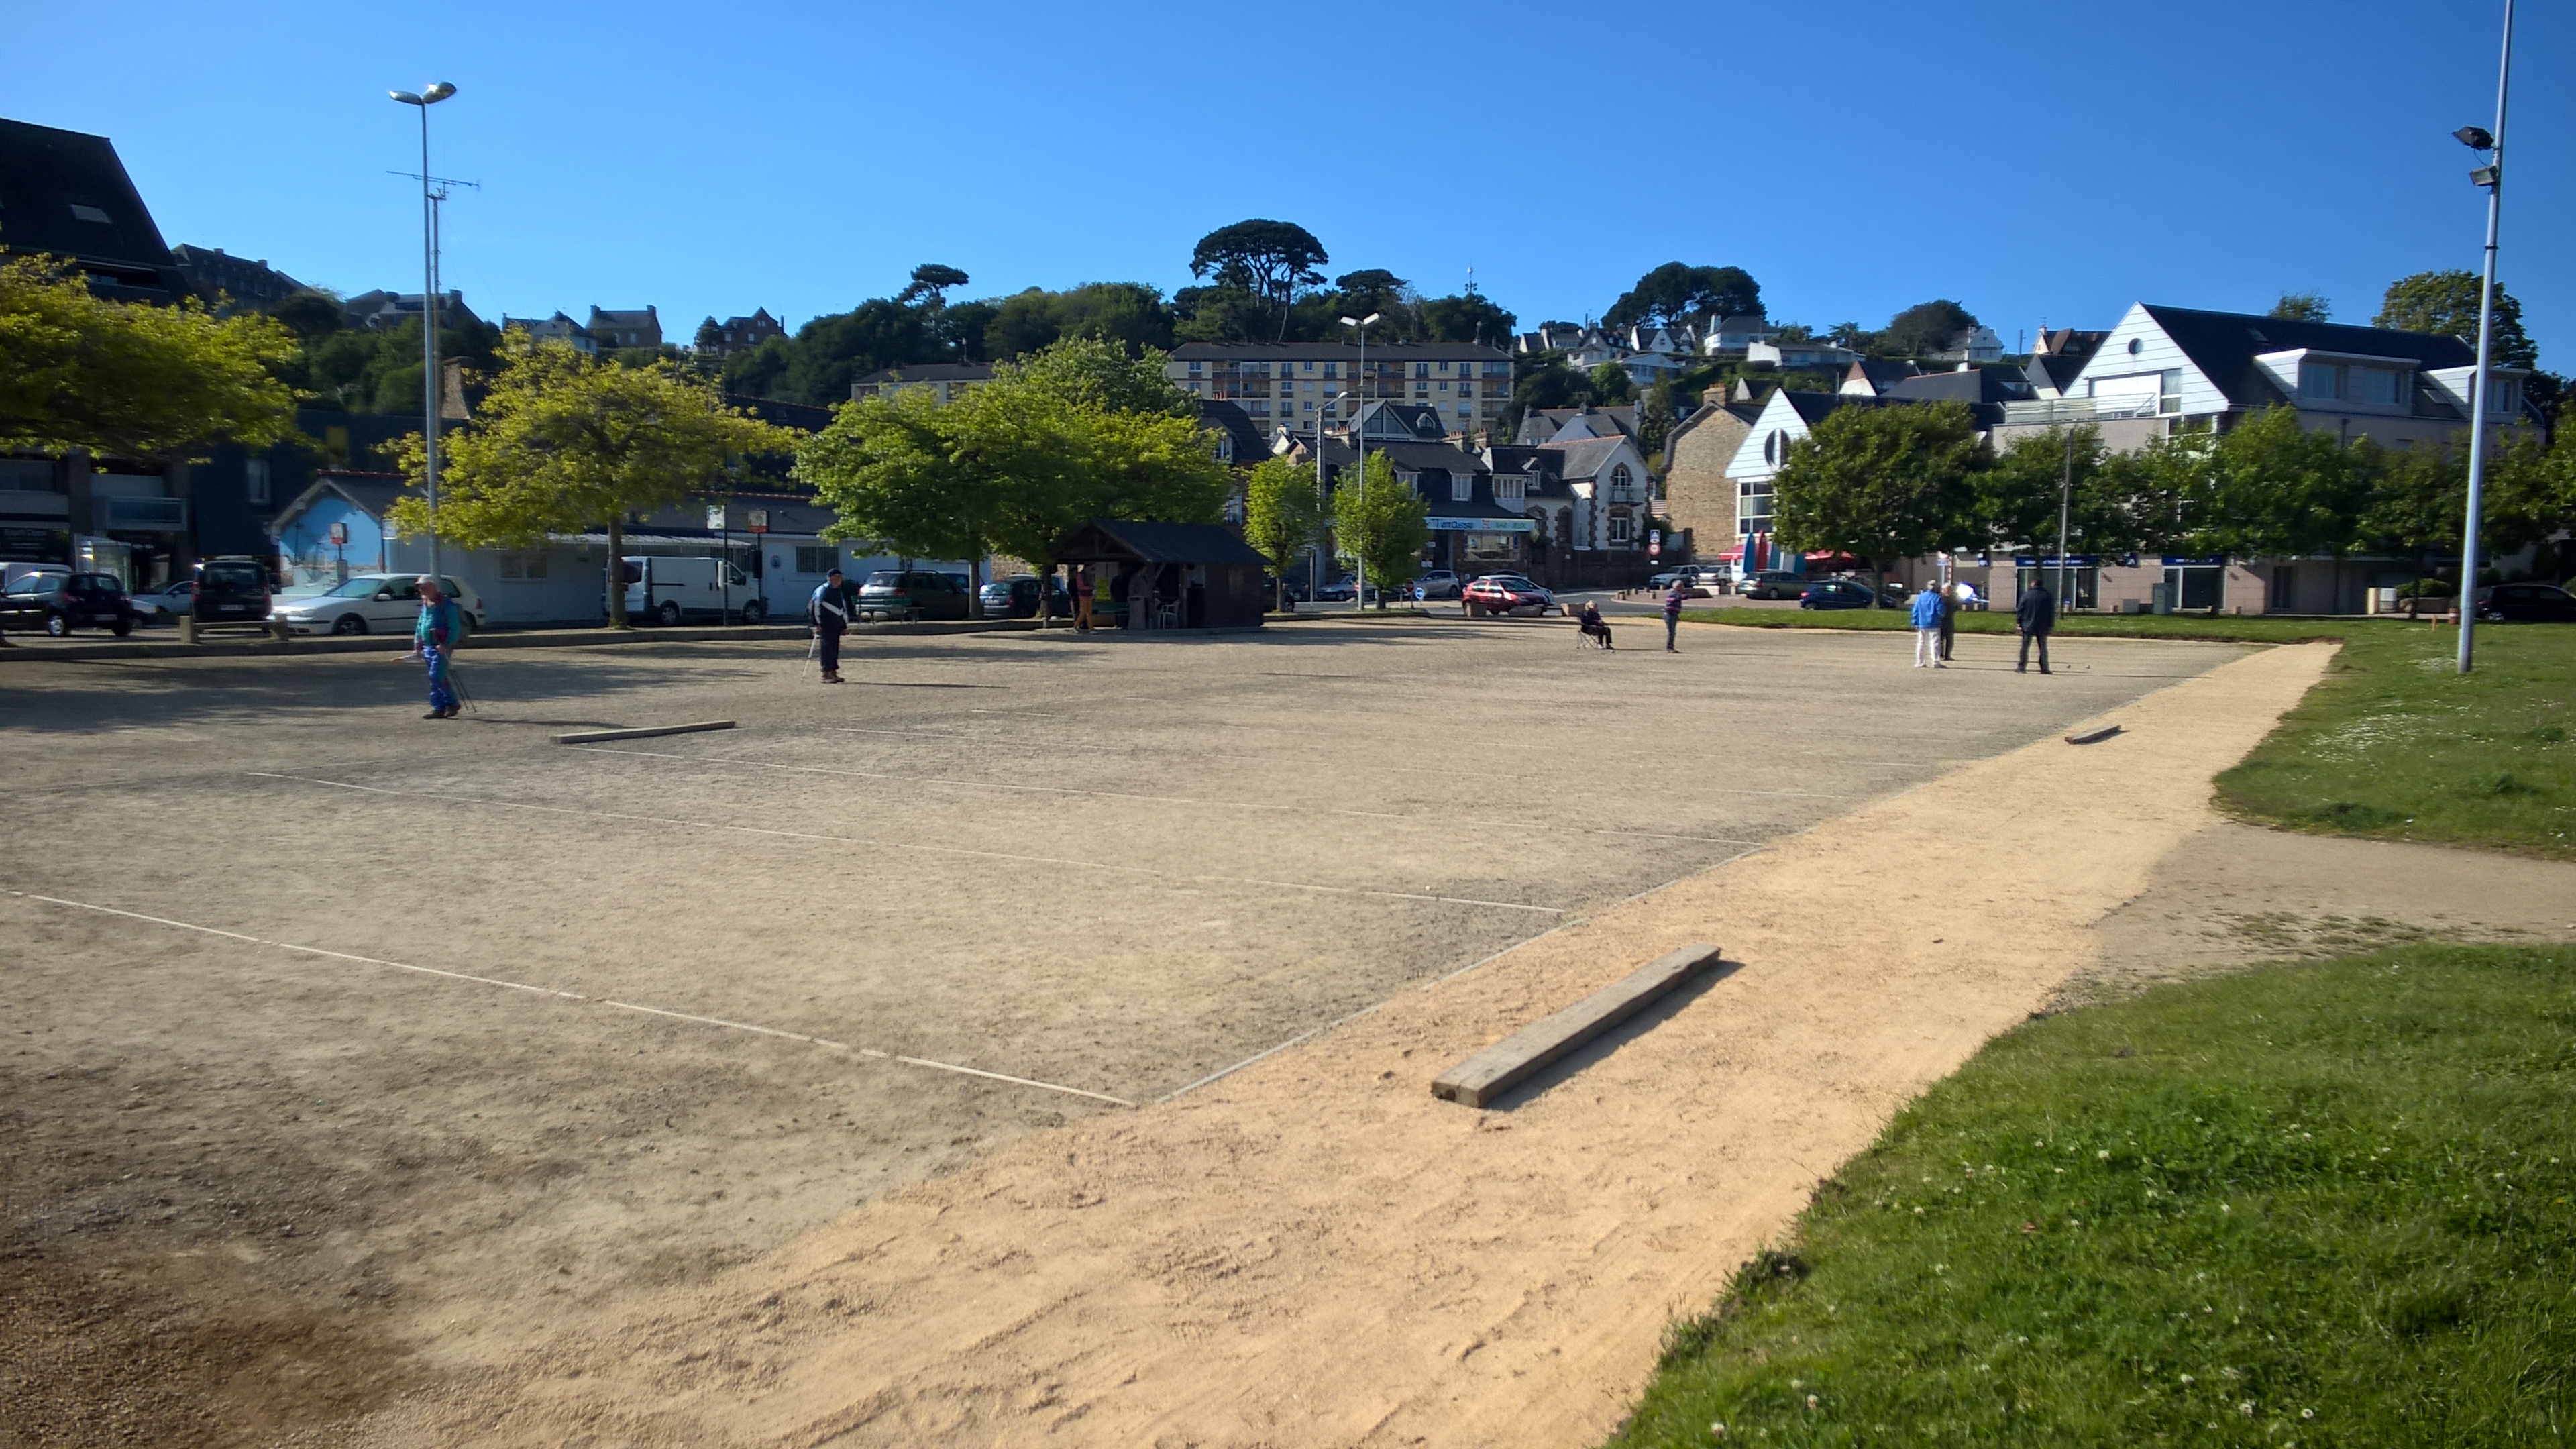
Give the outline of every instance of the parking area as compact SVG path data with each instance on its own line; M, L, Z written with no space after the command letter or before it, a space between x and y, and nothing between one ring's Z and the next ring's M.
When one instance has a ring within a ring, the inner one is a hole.
M420 721L416 670L381 657L0 663L0 751L12 845L0 858L0 1092L8 1238L60 1265L204 1254L224 1283L397 1326L404 1342L537 1331L553 1311L722 1269L868 1199L1073 1116L1128 1110L1591 911L2236 657L2229 646L2067 640L2057 677L2014 676L1998 639L1962 638L1957 669L1910 671L1902 639L1689 627L1683 652L1578 653L1563 624L1291 624L1242 635L1140 640L1021 634L853 642L840 688L817 684L792 643L469 652L458 670L480 710L450 724ZM558 731L731 718L737 729L577 747Z

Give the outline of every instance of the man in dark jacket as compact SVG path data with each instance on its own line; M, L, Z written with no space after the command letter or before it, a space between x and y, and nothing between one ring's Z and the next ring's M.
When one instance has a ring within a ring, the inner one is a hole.
M2057 601L2044 583L2034 582L2033 586L2022 594L2016 608L2017 625L2021 642L2016 672L2026 672L2033 642L2037 641L2040 669L2042 675L2051 674L2048 646L2048 638L2053 629L2057 614Z
M819 655L821 682L842 683L838 668L840 643L847 626L848 611L843 572L836 568L829 571L826 582L815 590L808 604L808 613Z

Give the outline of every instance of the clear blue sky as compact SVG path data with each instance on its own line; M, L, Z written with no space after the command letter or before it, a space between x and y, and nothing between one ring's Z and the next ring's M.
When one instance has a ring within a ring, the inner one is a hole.
M2004 334L2048 324L2109 326L2132 300L2260 311L2285 289L2324 292L2341 320L2366 321L2390 278L2421 269L2476 266L2484 212L2452 128L2491 122L2500 5L2489 0L2166 0L2154 5L1943 3L1804 5L827 5L270 4L222 11L137 0L116 6L13 4L0 116L111 135L170 241L225 247L342 292L419 286L417 215L415 118L382 92L448 78L462 93L433 112L434 170L484 183L449 206L447 279L485 316L655 303L683 341L700 317L769 308L795 323L895 289L922 260L969 270L972 296L1109 278L1180 287L1197 236L1250 215L1302 222L1331 250L1333 271L1383 265L1436 294L1475 280L1526 324L1599 312L1645 269L1668 260L1747 267L1778 319L1878 325L1904 304L1953 296ZM2523 6L2503 268L2550 366L2576 366L2576 271L2573 267L2576 19L2564 5Z

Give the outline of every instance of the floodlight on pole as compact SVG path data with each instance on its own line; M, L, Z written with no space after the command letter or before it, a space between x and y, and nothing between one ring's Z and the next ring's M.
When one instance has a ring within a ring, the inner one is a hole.
M1361 512L1365 517L1366 452L1364 415L1367 409L1370 381L1366 369L1366 342L1367 328L1381 319L1381 313L1372 312L1363 318L1340 317L1340 325L1356 329L1358 336L1361 402L1353 420L1353 434L1356 451ZM1354 551L1356 586L1354 592L1354 612L1364 610L1367 585L1365 557Z
M436 231L427 124L428 107L455 95L457 88L452 82L438 81L418 93L392 89L387 95L396 102L416 107L420 116L424 262L423 325L424 367L424 491L430 519L430 573L443 577L443 552L436 528L440 375L437 351L438 284Z
M2515 0L2505 0L2494 131L2473 126L2461 128L2454 137L2483 154L2485 163L2471 172L2471 180L2489 193L2471 419L2459 602L2460 620L2456 659L2456 671L2465 675L2473 670L2477 583L2483 515L2483 488L2492 384L2493 331L2501 193L2501 165L2506 119Z

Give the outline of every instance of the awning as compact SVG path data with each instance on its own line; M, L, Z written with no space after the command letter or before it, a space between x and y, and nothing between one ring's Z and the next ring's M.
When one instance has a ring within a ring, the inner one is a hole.
M1716 559L1720 561L1739 562L1743 559L1745 551L1744 547L1739 547L1722 551L1715 555Z
M718 533L704 530L690 533L624 531L620 535L621 547L666 547L721 548L723 541ZM549 535L549 542L604 547L610 541L604 532ZM753 535L737 530L731 540L736 548L758 547L763 537L775 538L776 535Z
M1524 517L1471 517L1463 518L1434 516L1426 519L1427 528L1434 531L1517 533L1535 533L1537 521Z

